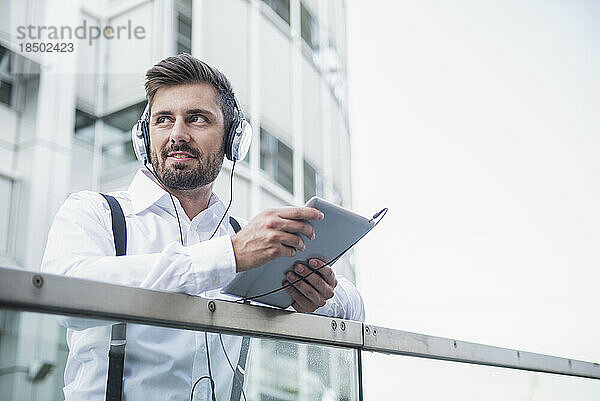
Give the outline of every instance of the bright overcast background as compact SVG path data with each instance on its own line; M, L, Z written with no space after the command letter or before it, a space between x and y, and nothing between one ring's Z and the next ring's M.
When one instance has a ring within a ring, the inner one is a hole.
M358 284L366 302L367 322L404 330L586 360L600 363L600 54L600 1L357 1L348 1L350 119L352 128L354 209L366 216L386 206L390 211L382 223L361 242L357 252ZM385 362L402 358L370 356L366 360L366 400L394 394L389 389L395 380ZM557 399L558 390L532 390L538 382L515 371L496 369L495 378L506 374L523 381L523 393L514 399ZM430 372L426 363L410 357L398 369ZM600 399L600 383L595 383L595 390L575 399ZM502 400L508 395L486 386ZM436 387L436 380L430 377L431 387Z

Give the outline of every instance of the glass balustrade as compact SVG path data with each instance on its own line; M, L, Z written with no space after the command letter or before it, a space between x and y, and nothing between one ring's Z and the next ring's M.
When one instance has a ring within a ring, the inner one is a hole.
M240 362L240 349L244 341L242 336L208 333L205 341L203 332L128 323L125 365L124 399L189 399L195 381L208 374L206 343L208 347L217 400L230 400L235 382L240 383L243 376L243 392L238 389L238 399L270 401L289 400L358 400L358 353L356 349L263 338L248 338L249 347L243 375L233 375ZM29 401L46 401L63 400L64 378L66 373L68 399L103 399L107 377L106 357L109 347L112 321L0 309L0 400ZM194 390L194 400L211 400L209 379L199 380ZM67 365L69 346L72 354Z
M123 400L212 400L213 386L217 401L245 400L262 401L334 401L400 399L415 400L499 400L531 401L554 400L600 401L600 364L592 363L406 332L344 320L234 303L113 285L15 269L0 268L0 400L29 401L64 400L105 400L111 330L115 321L127 321L124 369ZM113 346L124 343L113 338Z
M362 362L365 400L405 400L418 401L422 400L467 401L540 401L544 400L569 401L600 401L600 380L569 376L471 364L397 355L392 355L373 352L362 352Z

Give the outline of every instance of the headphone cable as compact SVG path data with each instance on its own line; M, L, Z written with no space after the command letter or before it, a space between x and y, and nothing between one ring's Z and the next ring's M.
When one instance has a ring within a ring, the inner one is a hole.
M233 366L229 357L226 350L222 337L221 333L218 333L220 342L225 356L228 363L233 373L233 377L240 385L241 390L244 400L245 401L247 401L246 395L244 390L243 387L243 380L239 380L239 378L235 376L236 370Z
M206 349L207 359L208 371L208 375L210 379L211 391L212 401L216 401L215 386L215 382L213 378L210 359L210 353L208 341L208 336L207 332L204 332L205 343Z
M230 208L232 203L233 191L233 184L234 172L236 163L236 159L233 160L233 165L231 170L230 179L230 198L227 207L215 229L211 236L210 235L209 240L213 238L216 233L221 225Z
M233 184L234 172L236 161L234 158L230 178L230 197L228 205L214 231L208 240L212 239L217 232L221 225L232 203L233 191ZM211 366L208 336L206 332L204 334L206 351L207 357L208 375L211 379L212 401L216 401L215 389ZM231 363L227 354L224 347L223 347L226 357L231 367ZM221 334L219 332L219 336L221 339ZM235 370L233 376L235 379Z
M212 373L210 358L210 353L207 333L204 332L205 345L206 349L207 359L208 375L200 377L194 384L191 391L190 400L193 400L193 395L196 385L203 379L207 378L210 380L211 390L211 396L213 401L216 401L215 384ZM143 164L149 172L154 176L160 185L169 195L174 208L178 224L181 244L184 246L181 223L177 209L172 195L170 191L168 191L166 186L154 171L148 167L147 163ZM208 240L212 239L216 234L232 204L233 192L233 180L236 161L234 158L230 178L230 198L227 207L214 231ZM232 366L222 341L220 332L219 335L224 352L230 366L232 367L235 379L235 371ZM244 395L244 399L246 399L245 394Z
M210 376L204 375L197 379L193 385L192 388L190 396L190 401L193 401L193 397L195 389L197 385L201 380L205 379L209 379L209 380L211 383L211 387L214 389L214 382L212 378ZM213 400L217 400L216 399L214 396L214 390L213 391Z
M181 245L184 246L181 223L180 220L177 208L175 204L173 196L169 190L168 191L167 187L158 176L152 169L148 167L148 161L144 162L144 166L155 178L159 184L169 195L171 201L174 208L178 225Z

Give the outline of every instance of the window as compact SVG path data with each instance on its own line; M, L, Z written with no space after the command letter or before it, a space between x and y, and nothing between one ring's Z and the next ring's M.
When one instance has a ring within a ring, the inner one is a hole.
M0 102L1 102L8 105L12 105L12 89L13 91L12 83L9 82L4 80L0 80Z
M146 104L144 101L113 113L103 118L104 124L102 154L102 163L104 171L108 171L135 161L136 159L131 140L131 129L142 113Z
M191 32L191 18L181 13L178 13L178 34L182 35L186 38L191 38L192 33Z
M4 77L10 75L10 64L11 52L6 48L0 45L0 75Z
M301 37L306 43L314 52L318 52L319 48L319 42L318 21L305 6L301 2Z
M112 113L103 118L106 124L121 131L126 131L129 133L132 127L138 120L144 110L146 105L145 101L133 105Z
M10 106L14 103L12 102L13 96L13 86L14 82L13 77L10 73L11 52L6 48L0 45L0 102Z
M76 109L75 114L75 123L74 134L75 138L90 144L94 144L94 127L96 119L94 116L78 109Z
M329 42L324 49L321 49L321 58L325 77L336 99L343 107L346 100L346 50L346 11L344 2L328 2L328 16Z
M266 173L277 183L283 187L289 192L293 193L293 153L292 149L277 138L261 127L260 132L260 141L261 145L260 168Z
M263 0L264 3L270 8L289 25L290 23L290 0Z
M323 197L323 185L321 177L313 167L305 160L304 163L304 200L307 201L312 197L315 196Z
M191 54L192 30L192 21L191 17L192 13L192 5L191 0L177 0L175 3L175 32L176 48L177 54L186 53Z
M12 179L7 178L0 176L0 252L0 257L7 257L11 256L9 250L11 234L13 234L11 227L11 217L14 218L13 191L14 186Z
M335 185L332 190L333 191L332 196L332 202L340 206L344 206L344 204L341 192Z

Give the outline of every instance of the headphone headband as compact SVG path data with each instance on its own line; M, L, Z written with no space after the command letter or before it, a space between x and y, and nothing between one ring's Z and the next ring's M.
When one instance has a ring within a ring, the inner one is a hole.
M149 103L146 103L146 106L139 120L142 120L147 122L148 124L149 122L150 114L150 110Z

